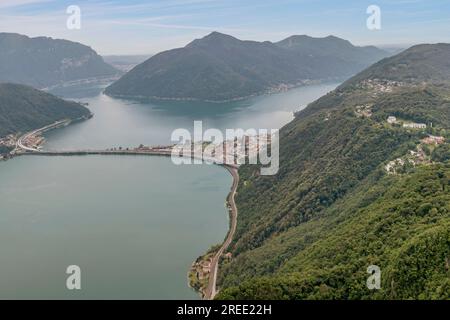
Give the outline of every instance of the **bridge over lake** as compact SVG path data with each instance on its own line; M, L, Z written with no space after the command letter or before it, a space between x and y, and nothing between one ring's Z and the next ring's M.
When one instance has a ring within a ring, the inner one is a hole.
M45 156L74 156L97 155L123 155L146 156L187 157L193 159L197 159L221 166L229 167L233 169L238 169L240 165L229 163L224 163L218 162L216 158L213 158L205 156L201 156L197 155L193 152L190 154L185 155L172 152L172 150L168 148L162 149L149 149L141 150L137 149L129 150L125 149L117 150L119 149L107 150L76 150L60 151L29 149L24 152L15 154L18 156L28 155Z

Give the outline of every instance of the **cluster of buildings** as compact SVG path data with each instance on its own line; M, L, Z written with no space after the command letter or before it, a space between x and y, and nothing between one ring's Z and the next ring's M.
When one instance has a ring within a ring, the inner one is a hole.
M410 154L412 157L413 158L409 160L414 164L418 164L422 163L426 161L426 156L424 151L423 150L420 145L417 147L417 151L411 150L410 149Z
M7 137L0 138L0 160L3 160L9 158L10 155L6 152L1 150L6 150L6 151L15 149L17 139L16 136L12 135L5 136Z
M45 141L45 139L40 135L30 135L25 138L24 138L22 142L25 146L36 149L39 149L41 146Z
M358 117L371 117L372 115L371 105L363 105L359 106L356 106L356 110L355 112Z
M406 85L406 84L402 82L389 80L375 79L370 79L362 81L360 85L364 88L370 89L380 93L387 93L391 92L397 87L401 87Z
M397 159L391 161L385 165L385 170L386 170L388 174L396 174L399 167L403 167L407 161L411 162L411 160L406 160L401 158L397 158Z
M186 149L194 151L194 157L198 154L202 156L203 159L211 162L229 164L239 165L247 163L257 163L258 156L261 150L270 146L272 139L270 135L256 135L252 136L235 137L235 139L227 140L219 144L212 144L206 141L204 141L193 143L190 141L186 141L185 145L177 145L165 148L170 148L176 154L183 154ZM164 147L143 147L145 148L149 148L149 150L161 149Z
M244 136L233 140L228 140L223 143L223 147L225 159L225 163L232 164L244 164L246 161L246 159L254 158L256 160L259 153L260 149L266 146L270 143L270 135L268 139L266 136Z
M10 135L5 136L7 137L0 138L0 146L11 147L15 147L17 139L15 135L10 134Z
M385 169L389 174L396 174L399 168L403 167L404 165L408 163L414 166L423 163L428 163L432 160L425 154L422 144L431 145L439 145L445 143L445 138L441 136L427 135L429 136L421 140L421 144L417 146L416 150L410 150L408 155L406 155L402 158L398 158L386 164Z
M432 145L430 144L438 145L442 144L445 142L445 138L441 136L437 136L429 135L429 136L421 140L422 143Z
M210 253L205 256L198 259L192 265L189 274L189 285L196 290L201 293L202 297L204 297L206 292L205 291L207 287L211 271L211 266L213 255L213 253Z
M398 173L399 169L403 167L404 165L409 164L413 166L415 166L422 163L428 162L427 157L424 151L420 145L418 145L416 151L412 150L409 151L409 154L401 158L398 158L392 161L385 165L385 170L386 170L388 174L394 174Z

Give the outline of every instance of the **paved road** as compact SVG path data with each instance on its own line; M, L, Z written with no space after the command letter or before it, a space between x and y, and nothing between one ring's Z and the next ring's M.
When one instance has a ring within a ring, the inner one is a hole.
M224 242L219 250L213 258L210 266L211 274L210 272L209 282L205 294L205 298L210 300L214 298L217 292L216 290L216 286L219 260L223 253L227 250L233 239L236 230L237 222L237 217L238 211L235 202L235 196L239 181L238 169L233 167L225 166L226 169L230 172L233 177L233 184L230 192L227 199L230 206L230 216L231 224L230 229L226 238Z
M37 135L47 131L58 127L68 123L71 122L68 120L62 120L49 125L44 127L25 134L18 139L16 144L16 148L21 149L28 151L35 152L39 152L39 150L38 149L29 147L24 144L24 140L31 136Z

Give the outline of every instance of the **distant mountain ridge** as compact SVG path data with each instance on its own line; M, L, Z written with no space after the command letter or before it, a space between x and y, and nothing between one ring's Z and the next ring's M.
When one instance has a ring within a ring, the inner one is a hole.
M149 55L119 55L103 56L104 61L117 69L123 71L123 72L127 72L129 71L137 65L145 61L151 57L150 53Z
M71 81L89 78L113 76L121 72L103 61L102 57L97 54L94 50L87 46L66 40L54 39L46 37L41 37L31 38L24 35L9 33L0 33L0 82L8 82L29 85L38 88L43 88L59 84L67 81Z
M269 42L243 41L228 35L214 32L201 39L196 39L183 48L174 49L157 54L133 69L106 89L106 93L113 96L147 97L161 99L180 99L222 101L232 100L273 91L314 81L328 81L348 78L374 62L386 57L387 53L374 47L355 47L350 42L332 36L324 38L314 38L306 36L294 36L276 43Z
M372 56L384 57L388 54L374 46L355 47L351 42L334 36L330 36L323 38L315 38L304 35L299 36L292 36L277 43L278 46L295 50L305 55L321 56L325 57L331 55L326 51L332 51L334 56L348 63L352 63L360 66L363 65L367 65L368 61L372 60Z

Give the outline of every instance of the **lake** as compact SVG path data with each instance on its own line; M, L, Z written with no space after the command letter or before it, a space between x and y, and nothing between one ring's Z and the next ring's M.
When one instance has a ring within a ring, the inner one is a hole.
M187 273L191 263L211 246L222 242L228 230L228 214L224 203L232 181L228 172L221 167L206 165L176 166L167 158L160 157L114 156L55 157L23 156L0 164L0 299L198 299L198 295L187 286ZM114 99L100 93L101 88L86 88L76 91L76 96L64 91L64 97L88 103L88 108L96 115L92 119L47 133L45 149L62 150L169 144L172 131L178 128L192 129L194 120L202 120L205 128L219 128L266 129L279 128L291 120L295 111L335 88L337 83L300 88L274 95L257 97L243 101L217 104L194 102L160 102ZM66 290L66 267L77 264L81 269L81 290Z

